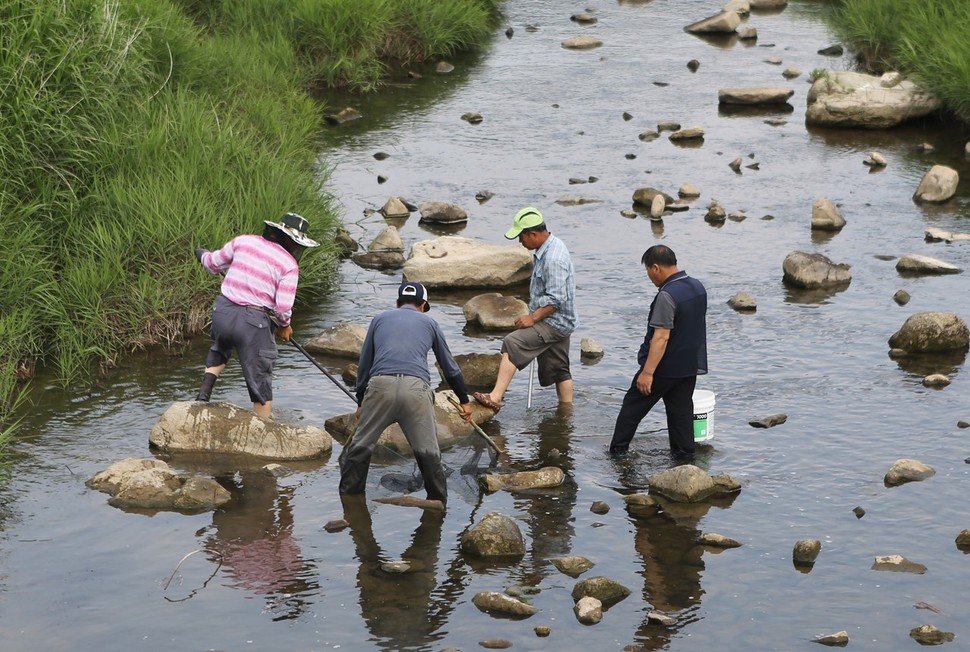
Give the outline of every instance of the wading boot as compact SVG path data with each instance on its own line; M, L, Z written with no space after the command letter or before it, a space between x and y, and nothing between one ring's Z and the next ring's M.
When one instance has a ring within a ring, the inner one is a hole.
M218 376L212 373L205 373L196 401L209 402L213 388Z

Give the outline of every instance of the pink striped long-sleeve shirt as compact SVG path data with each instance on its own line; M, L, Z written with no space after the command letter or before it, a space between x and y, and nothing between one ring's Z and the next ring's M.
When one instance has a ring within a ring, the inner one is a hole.
M221 289L221 294L237 305L265 307L273 312L279 325L286 326L290 324L299 275L298 264L291 254L278 244L265 239L258 235L239 235L216 252L205 252L202 257L202 266L212 274L225 274Z

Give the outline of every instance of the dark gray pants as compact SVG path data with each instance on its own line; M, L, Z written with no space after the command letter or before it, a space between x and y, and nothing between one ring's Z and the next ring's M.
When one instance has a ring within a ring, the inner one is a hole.
M437 436L433 392L429 384L420 378L400 375L396 376L376 376L370 379L361 407L361 417L356 431L348 445L344 447L339 459L341 474L339 493L351 494L364 492L371 458L381 433L393 423L398 423L414 453L429 499L447 501L446 479L442 468Z
M616 419L614 431L609 450L614 455L626 453L637 429L642 420L656 403L663 399L667 420L669 441L671 453L676 457L692 457L695 451L695 444L693 430L693 403L692 398L696 383L696 376L681 378L666 378L654 377L651 394L643 395L636 386L636 374L630 387L624 397L620 411Z
M254 403L264 404L273 399L272 374L278 353L275 341L275 327L269 314L259 308L236 305L221 294L216 299L213 307L211 333L213 342L207 355L206 367L213 367L228 363L235 348L250 397Z

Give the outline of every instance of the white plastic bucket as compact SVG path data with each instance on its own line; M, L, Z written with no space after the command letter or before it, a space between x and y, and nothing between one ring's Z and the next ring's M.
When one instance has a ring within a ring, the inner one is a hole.
M714 392L706 390L699 390L695 389L692 396L693 406L693 429L695 442L710 440L714 434L714 410L716 401Z

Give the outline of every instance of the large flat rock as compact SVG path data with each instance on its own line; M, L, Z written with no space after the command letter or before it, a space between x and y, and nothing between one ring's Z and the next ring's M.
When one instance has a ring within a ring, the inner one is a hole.
M405 280L421 283L430 288L497 288L515 285L528 281L531 276L533 261L531 253L520 245L494 245L468 238L453 236L443 236L433 240L417 242L413 245L411 253L403 268Z
M293 460L312 459L326 455L332 449L332 439L325 430L314 426L297 427L261 418L251 411L228 403L210 403L186 401L174 403L162 416L150 432L149 441L153 447L166 452L200 452L250 455L271 460Z

